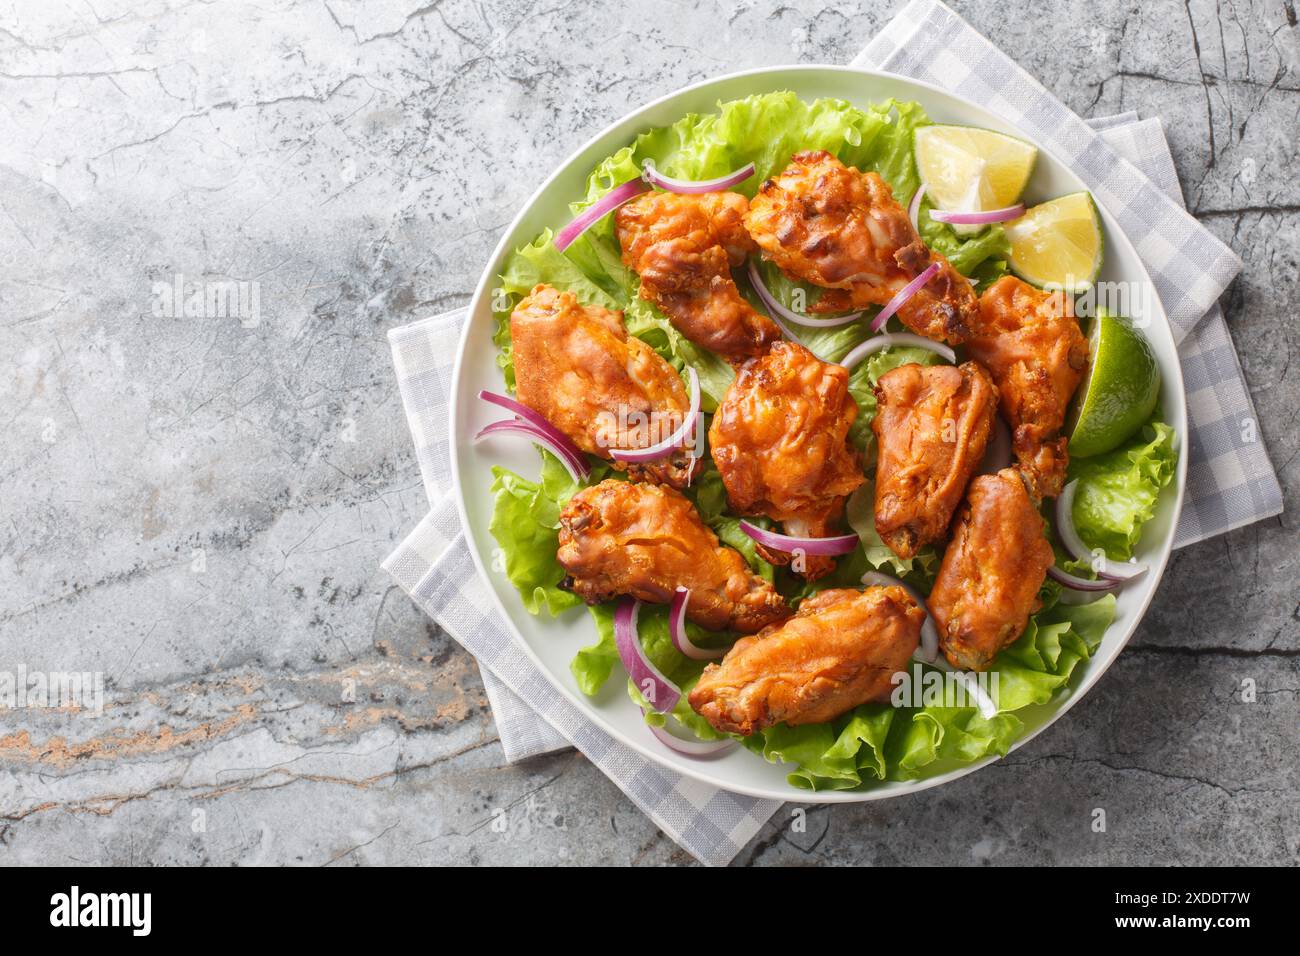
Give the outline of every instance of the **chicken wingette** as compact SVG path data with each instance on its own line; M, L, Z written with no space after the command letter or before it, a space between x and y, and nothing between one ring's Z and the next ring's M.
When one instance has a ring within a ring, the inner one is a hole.
M721 192L687 195L659 191L646 193L621 207L614 216L624 264L641 275L640 297L655 303L686 338L735 365L763 353L770 344L782 338L779 328L767 317L756 311L741 295L729 270L742 264L755 247L742 223L749 204L739 193Z
M1089 346L1074 316L1070 296L1037 290L1011 275L998 280L981 295L978 319L967 342L970 356L988 369L999 392L1002 410L1012 429L1013 451L1034 498L1057 497L1063 487L1068 463L1067 439L1059 435L1069 403L1081 381L1088 362Z
M741 553L721 544L688 499L669 487L609 479L576 493L560 513L557 560L569 576L559 585L593 605L624 594L649 603L670 604L678 585L691 589L687 617L704 628L752 633L791 614L785 601L769 582L753 573Z
M928 603L939 631L941 649L954 667L979 671L987 668L1000 650L1017 640L1025 628L1029 615L1039 607L1038 594L1048 569L1054 562L1053 550L1045 535L1045 525L1016 468L1006 468L995 474L977 476L971 484L966 501L959 512Z
M983 457L996 415L997 393L986 372L977 363L967 362L960 366L904 364L882 375L874 389L879 408L871 424L878 446L875 497L875 530L899 557L912 558L922 546L942 540L971 477Z
M709 433L709 446L734 511L745 516L763 515L781 523L784 533L798 537L828 537L838 533L846 499L864 480L860 456L848 440L848 432L859 411L848 389L848 372L844 367L823 362L799 344L785 341L774 344L768 354L742 368L716 410ZM825 575L835 568L833 557L796 555L793 568L810 581ZM774 564L791 564L791 556L760 547L760 552Z
M904 670L917 647L925 612L900 586L862 589L837 589L822 591L803 600L795 616L735 643L720 664L709 664L688 696L690 705L717 730L747 736L780 722L793 726L828 721L861 704L889 699L894 674Z
M941 255L929 249L912 226L906 211L894 198L890 186L877 174L848 167L825 150L796 153L783 173L766 181L750 204L744 225L765 256L790 276L827 289L812 307L813 312L835 312L885 304L933 263L938 263L938 272L904 302L897 314L901 323L919 334L956 344L964 340L969 324L978 317L978 304L972 285Z
M515 306L511 318L511 335L517 400L543 415L583 451L611 461L611 450L645 448L670 436L682 424L691 404L679 374L647 344L626 332L621 312L580 304L573 294L539 284ZM644 464L614 463L613 467L636 479L687 487L704 461L683 448L662 459Z

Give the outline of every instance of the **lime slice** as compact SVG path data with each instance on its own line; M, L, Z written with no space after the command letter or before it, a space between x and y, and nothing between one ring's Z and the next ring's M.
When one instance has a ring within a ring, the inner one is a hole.
M1161 383L1160 373L1152 348L1143 334L1128 320L1100 311L1092 321L1089 331L1090 364L1086 378L1070 411L1066 427L1069 434L1068 450L1071 457L1082 458L1104 453L1119 446L1147 422L1156 405Z
M1096 280L1103 260L1103 241L1099 216L1089 192L1078 192L1061 197L1031 208L1021 217L1005 224L1004 229L1011 248L1008 260L1012 271L1026 281L1041 288L1078 292L1090 287Z
M936 125L919 128L915 134L915 156L918 173L931 203L943 211L978 212L999 209L1013 205L1019 198L1033 170L1038 152L1035 147L1021 140L988 130L965 126ZM953 226L961 234L977 232L984 226Z

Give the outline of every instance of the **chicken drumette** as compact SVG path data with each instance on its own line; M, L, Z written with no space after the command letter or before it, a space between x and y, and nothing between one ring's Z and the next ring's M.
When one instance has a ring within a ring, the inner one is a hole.
M901 587L891 586L863 590L837 589L824 591L804 599L795 616L735 643L720 664L709 664L688 696L691 706L717 730L747 736L779 722L795 725L825 722L863 703L889 699L893 674L904 669L918 645L925 613Z
M576 493L560 513L557 559L569 576L559 585L591 604L600 603L624 594L649 603L669 604L678 585L691 590L686 616L704 628L752 633L791 614L789 608L770 583L753 573L741 553L722 545L687 498L670 488L608 479Z
M848 391L848 371L841 366L824 363L799 344L782 340L772 346L768 354L742 368L717 409L709 433L710 447L733 509L743 515L765 515L782 524L785 533L800 537L827 537L833 535L842 516L845 498L864 481L860 457L846 437L859 409ZM794 568L812 581L834 569L834 558L799 555ZM772 563L787 564L791 556L759 548Z
M875 389L879 409L871 424L879 446L875 493L875 528L887 545L900 557L911 558L922 546L942 539L970 478L982 459L996 414L997 393L985 370L976 363L970 361L960 366L941 365L929 367L905 364L882 375Z
M943 256L931 251L918 236L902 206L894 200L890 186L877 174L848 167L826 151L797 152L784 172L764 183L750 205L744 224L764 255L792 277L828 289L811 309L815 312L833 312L884 304L934 262L939 264L938 272L903 304L898 313L899 321L919 334L957 344L963 340L971 323L978 317L978 303L972 286Z
M1016 469L1006 468L995 474L975 477L956 522L928 603L939 631L941 648L953 667L984 671L999 651L1014 642L1022 634L1030 614L1040 606L1037 597L1048 569L1054 562L1053 550L1045 535L1045 524Z
M770 319L754 310L739 292L730 272L755 248L742 222L749 205L745 197L733 192L716 192L694 195L650 191L618 209L615 219L624 263L641 276L641 297L656 304L687 339L735 364L763 353L769 344L781 338L780 330Z
M626 333L621 312L580 304L573 294L540 284L518 303L510 319L517 399L544 416L585 452L610 460L610 450L647 447L667 437L682 424L691 404L679 374L644 342ZM687 486L703 462L683 448L662 460L637 465L613 464L634 478Z
M980 298L979 317L967 342L970 355L989 370L999 392L1002 410L1012 429L1015 455L1030 491L1036 499L1058 496L1063 486L1068 459L1066 438L1059 436L1068 405L1080 383L1088 361L1088 344L1079 327L1068 296L1040 291L1009 275L989 287Z

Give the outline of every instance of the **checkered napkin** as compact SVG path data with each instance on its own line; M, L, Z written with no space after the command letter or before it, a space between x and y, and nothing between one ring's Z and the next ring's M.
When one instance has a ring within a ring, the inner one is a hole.
M1216 299L1241 266L1236 257L1183 211L1174 168L1159 121L1128 113L1084 123L941 3L919 0L907 6L852 64L922 78L981 102L1072 162L1094 193L1117 215L1142 255L1158 287L1180 346L1189 406L1189 483L1176 541L1181 547L1281 511L1280 489L1262 444L1243 442L1244 421L1254 417L1253 406ZM454 352L446 344L457 339L465 316L463 309L390 331L396 373L432 511L383 565L411 598L478 659L506 757L511 761L573 744L606 773L663 831L705 864L729 863L780 805L737 795L686 779L644 759L594 726L542 676L512 639L474 568L448 489L450 485L447 405Z

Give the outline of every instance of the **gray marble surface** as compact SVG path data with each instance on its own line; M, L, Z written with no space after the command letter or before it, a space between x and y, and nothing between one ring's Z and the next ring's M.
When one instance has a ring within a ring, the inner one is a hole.
M690 860L574 752L506 765L473 661L419 615L377 565L422 514L424 498L391 374L385 330L467 301L484 261L519 204L577 143L639 103L709 75L779 62L845 62L889 18L894 4L742 1L660 4L349 0L17 2L0 8L0 575L0 670L103 672L107 683L102 716L34 708L0 712L0 863L684 863ZM1288 502L1286 514L1178 553L1132 646L1071 716L1005 760L952 785L902 801L809 810L804 833L782 812L740 857L740 863L1295 863L1300 855L1297 751L1300 392L1297 258L1300 218L1296 133L1300 119L1300 32L1293 2L976 0L955 7L1084 116L1134 109L1163 118L1190 207L1247 262L1224 303ZM170 311L157 287L185 281L258 283L244 319ZM1253 704L1240 700L1244 677L1259 688ZM1107 810L1106 833L1091 827L1097 807Z

